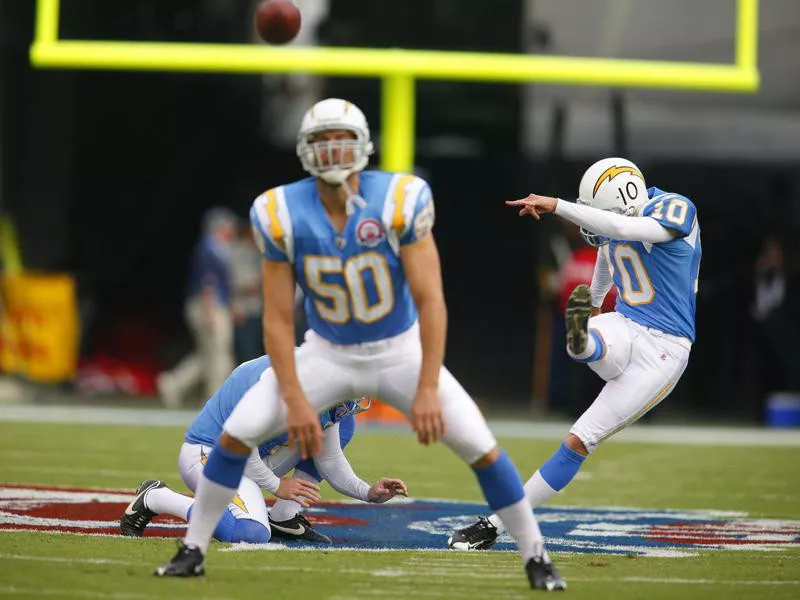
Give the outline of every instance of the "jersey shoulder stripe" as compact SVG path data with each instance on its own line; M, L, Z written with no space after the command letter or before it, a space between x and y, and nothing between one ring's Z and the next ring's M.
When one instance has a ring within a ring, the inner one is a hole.
M385 227L398 240L406 236L411 228L417 207L417 201L422 191L427 185L423 179L411 174L394 174L387 190L383 209L382 220Z
M292 222L288 207L286 190L285 185L265 191L253 201L250 217L257 243L266 259L294 261L294 242Z

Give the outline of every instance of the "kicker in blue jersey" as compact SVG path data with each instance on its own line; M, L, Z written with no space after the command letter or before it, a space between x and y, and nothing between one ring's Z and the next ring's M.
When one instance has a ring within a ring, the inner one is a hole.
M400 247L414 242L430 233L434 222L434 207L430 188L425 181L413 175L369 171L360 173L359 194L364 203L353 203L353 210L342 233L335 230L326 214L312 177L267 191L256 199L251 210L251 220L264 258L275 261L289 261L293 265L297 281L305 294L305 310L310 328L332 343L348 345L390 338L407 330L417 319L417 311L404 275L399 255Z
M640 210L640 215L653 218L665 227L679 233L672 241L653 244L636 241L610 241L604 248L619 294L616 304L616 311L642 325L689 339L693 342L695 338L695 313L700 261L702 252L696 207L687 197L653 188L648 189L649 200Z

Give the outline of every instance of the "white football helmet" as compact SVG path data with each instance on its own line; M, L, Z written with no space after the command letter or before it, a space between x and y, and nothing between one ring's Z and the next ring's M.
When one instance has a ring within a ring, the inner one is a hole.
M304 169L313 176L319 177L329 184L336 186L343 184L352 173L360 172L366 167L369 157L374 150L367 121L362 111L352 103L338 98L328 98L316 103L304 115L298 135L296 151ZM356 136L356 140L343 140L313 141L313 135L328 130L351 130Z
M644 177L638 167L632 162L626 159L617 157L610 157L596 162L586 170L580 182L577 203L612 212L629 216L635 215L639 209L648 199L647 190ZM599 238L593 233L581 227L581 234L586 242L592 245L599 245Z

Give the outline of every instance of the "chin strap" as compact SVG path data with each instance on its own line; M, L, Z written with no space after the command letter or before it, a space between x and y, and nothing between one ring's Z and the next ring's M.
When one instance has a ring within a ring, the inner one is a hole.
M367 205L366 201L359 195L354 193L346 180L341 183L348 195L346 202L346 213L349 217L356 212L356 208L364 209Z

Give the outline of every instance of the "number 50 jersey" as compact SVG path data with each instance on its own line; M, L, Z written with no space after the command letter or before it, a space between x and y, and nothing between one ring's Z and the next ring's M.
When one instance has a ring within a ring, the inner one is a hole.
M639 215L653 218L663 226L677 232L678 236L669 241L655 244L636 241L613 240L602 247L618 290L616 311L642 325L695 341L696 297L702 249L696 207L688 198L651 187L648 191L649 200L640 210Z
M251 208L250 217L257 243L264 257L269 260L291 262L297 281L305 294L305 310L310 328L332 343L347 345L370 342L396 336L409 328L418 318L399 257L400 247L414 242L428 235L434 224L434 207L430 188L425 181L413 175L367 171L360 174L359 193L364 205L356 203L343 231L336 231L328 217L317 191L315 178L308 178L269 190L256 198Z

